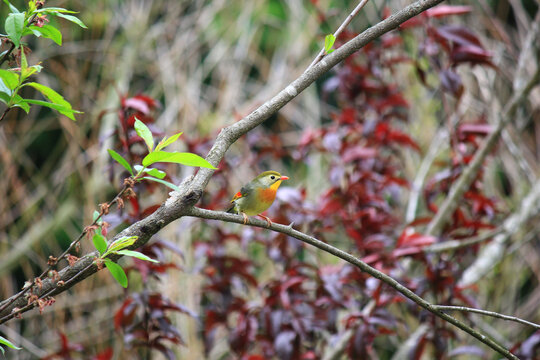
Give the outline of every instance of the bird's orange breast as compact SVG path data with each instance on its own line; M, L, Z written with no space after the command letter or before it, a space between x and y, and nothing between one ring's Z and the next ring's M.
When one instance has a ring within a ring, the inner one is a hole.
M275 199L276 193L281 183L281 181L277 181L269 187L267 188L262 188L258 190L259 196L260 201L264 203L268 203L272 204Z

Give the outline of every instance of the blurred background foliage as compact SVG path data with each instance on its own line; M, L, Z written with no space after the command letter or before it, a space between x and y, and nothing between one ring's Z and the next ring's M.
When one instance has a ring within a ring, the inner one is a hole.
M324 36L335 30L356 4L352 1L323 0L191 1L49 1L46 5L76 10L89 29L83 30L57 18L65 41L61 47L43 39L31 39L29 62L41 61L44 68L36 80L60 92L75 108L84 112L75 123L45 108L33 108L28 115L14 109L0 125L0 188L5 195L0 203L0 298L7 298L45 267L48 256L62 252L90 221L97 204L110 200L121 186L123 175L107 155L107 148L118 148L119 113L125 110L121 101L142 93L159 104L147 113L156 134L185 133L175 150L192 151L204 157L220 129L242 118L303 72L324 43ZM212 272L225 269L208 267L207 257L218 256L208 248L251 261L237 266L250 268L243 281L254 275L261 287L242 285L242 299L257 302L273 281L289 273L291 266L281 262L284 252L293 259L321 268L342 265L334 258L260 230L183 218L160 232L155 240L174 244L175 252L166 252L164 259L179 266L150 281L134 270L130 275L130 286L126 293L106 274L99 273L59 296L52 307L24 314L24 321L12 321L0 330L26 350L8 354L7 358L36 359L71 347L74 358L145 358L165 356L187 359L220 359L244 356L232 339L238 318L226 319L218 330L209 325L208 310L225 302L212 296ZM444 98L440 86L441 79L427 59L419 57L426 34L422 27L403 33L402 49L379 52L370 67L402 94L407 104L403 122L395 126L411 138L411 144L380 148L388 156L397 185L385 188L384 199L390 218L376 235L395 239L380 246L390 248L411 220L429 216L428 200L421 201L413 219L405 221L408 191L436 134L453 113L474 123L487 116L495 98L506 99L511 95L515 61L538 5L531 1L498 1L474 2L472 13L443 19L449 23L466 27L480 38L497 69L486 66L464 66L457 69L465 90L459 101ZM334 137L321 135L321 151L316 151L317 140L306 141L307 132L331 128L344 106L359 106L363 98L344 99L335 82L345 80L333 71L311 86L276 115L233 145L204 195L202 206L219 210L227 207L229 197L259 172L272 168L291 177L269 214L279 222L295 221L302 229L362 257L374 254L360 247L351 229L323 222L333 214L322 206L330 189L339 187L347 179L335 168L341 160L332 149ZM537 228L531 225L519 233L529 241L510 249L507 257L478 285L472 297L478 307L539 321L540 276ZM494 226L516 207L537 173L539 101L536 92L536 102L512 124L508 141L514 144L527 166L525 172L509 149L502 147L484 169L481 191L488 199L496 199L490 215L480 215ZM143 296L158 292L184 307L168 315L185 345L166 345L170 350L134 347L113 316L129 296ZM391 337L378 337L373 346L380 359L395 357L413 330L425 329L421 313L396 302L388 310L394 315L406 312L396 325L378 324L391 328ZM392 270L396 276L421 277L432 271L459 273L448 263L473 261L465 252L459 256L442 254L441 258L400 258L401 264ZM106 219L118 230L167 198L168 189L158 186L139 187L138 210L128 206L124 212ZM534 331L523 327L488 318L471 317L477 326L508 346L516 346ZM369 2L349 27L349 33L357 33L381 20L387 8L393 12L407 4L401 1ZM430 177L454 159L451 139L442 140ZM412 358L433 358L442 354L436 344L440 323L422 343L419 339L415 349L434 348ZM408 56L418 64L397 61L392 69L377 62L395 55ZM175 183L192 173L192 169L172 166L168 172ZM318 355L317 342L302 349L304 358ZM454 344L479 345L458 332ZM432 193L434 203L445 197L444 186ZM322 334L344 334L344 321L336 321L340 331L326 330ZM350 347L344 350L351 358L363 358ZM422 86L417 70L424 68L426 77ZM5 19L7 6L0 4L0 18ZM82 254L92 250L91 243L83 243ZM473 236L481 230L479 226L462 237ZM447 298L435 291L433 302ZM370 154L348 154L357 160ZM301 204L307 211L293 212ZM447 238L462 236L448 231ZM366 303L350 312L365 310ZM397 177L410 185L398 184Z

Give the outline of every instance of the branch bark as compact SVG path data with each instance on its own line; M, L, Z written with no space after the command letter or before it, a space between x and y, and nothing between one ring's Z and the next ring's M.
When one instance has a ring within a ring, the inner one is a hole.
M476 331L467 325L453 317L441 311L438 305L431 304L397 281L393 278L374 268L352 255L317 239L294 229L292 227L274 223L269 226L267 222L259 219L249 218L248 225L265 228L288 235L301 241L333 255L357 267L362 271L385 283L400 293L407 298L436 316L450 323L469 334L499 353L509 359L519 359L507 349L488 337ZM205 219L232 222L240 224L244 224L244 220L243 216L192 207L185 211L184 215L192 216Z
M540 325L532 322L527 321L523 319L512 316L505 315L495 312L479 309L460 306L439 305L435 305L436 308L442 311L453 311L468 312L475 313L502 319L516 322L530 326L540 330Z
M206 158L214 167L218 165L227 150L237 139L262 123L293 99L322 75L346 58L373 40L394 29L407 20L442 2L444 0L419 0L366 30L327 56L318 63L307 70L278 94L241 120L221 130L214 144ZM195 176L186 180L180 185L181 191L175 192L163 203L159 209L146 218L130 226L113 238L111 242L123 236L138 236L138 240L130 248L135 249L147 243L151 237L169 223L182 217L200 198L214 171L201 168ZM39 297L45 294L53 296L62 292L98 271L96 266L92 264L97 253L90 253L78 260L73 266L69 266L59 271L59 278L55 280L45 279L42 287L33 293ZM25 312L36 305L34 301L28 309L28 300L22 296L13 301L17 294L0 303L0 325L11 318L13 310L25 308ZM65 284L70 284L65 286L58 286L58 280Z

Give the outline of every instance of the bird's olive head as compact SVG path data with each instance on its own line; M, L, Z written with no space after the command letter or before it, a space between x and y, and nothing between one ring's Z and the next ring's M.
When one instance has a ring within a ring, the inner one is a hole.
M255 180L259 182L262 186L268 187L279 181L287 180L290 179L286 176L284 176L279 173L275 171L266 171L262 173L255 179Z

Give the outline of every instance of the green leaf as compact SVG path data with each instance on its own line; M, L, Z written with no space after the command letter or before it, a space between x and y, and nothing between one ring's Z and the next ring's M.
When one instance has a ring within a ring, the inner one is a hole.
M3 0L5 4L6 4L10 7L10 11L13 13L20 13L20 11L7 0Z
M72 109L71 104L64 99L62 95L58 94L57 92L50 88L44 85L34 82L30 82L23 85L25 86L29 86L33 87L39 91L52 103L57 105L64 106L65 109L58 109L58 112L75 121L73 113L79 113L81 112Z
M28 65L25 52L24 51L24 46L21 45L20 47L21 65L21 74L25 73L24 72L28 67ZM24 80L23 78L21 81L21 83L23 79Z
M32 25L28 28L33 31L36 36L40 36L35 32L39 32L44 38L48 38L52 40L58 45L62 45L62 35L60 31L55 27L51 25L46 24L41 27L36 27L38 26Z
M336 39L334 35L332 34L330 34L325 37L325 46L324 44L325 51L327 54L332 52L333 51L332 48L334 44Z
M42 66L40 65L35 65L27 67L26 67L23 69L21 69L21 83L25 80L30 76L37 72L39 72L42 70Z
M176 191L180 191L180 188L179 188L175 185L167 181L152 177L144 177L141 179L157 182L163 184Z
M146 255L136 251L128 250L121 250L116 252L119 254L121 254L123 255L137 258L141 260L149 261L151 262L158 263L160 262L156 260L151 258Z
M137 134L139 136L144 140L147 146L150 153L151 153L154 147L154 142L152 134L148 127L141 121L139 119L135 118L135 122L134 127Z
M76 24L80 26L81 27L86 29L87 27L80 19L74 16L60 13L56 13L57 16L63 18Z
M108 151L109 155L121 165L133 176L134 174L132 169L130 165L120 154L115 151L111 149L108 149Z
M72 110L73 109L68 109L63 105L53 103L45 101L32 99L23 99L26 103L43 106L56 110L59 112L64 112L69 111L73 112L80 113L80 112Z
M73 11L58 7L46 7L48 8L43 8L35 11L37 12L35 13L50 13L56 15L59 13L78 13L75 11Z
M16 73L2 69L0 69L0 78L7 87L8 88L12 90L16 88L18 86L19 82L19 77Z
M158 169L152 168L147 168L149 169L145 169L145 173L146 173L151 176L154 177L161 179L165 178L166 177L166 173L165 172Z
M107 242L105 238L102 235L98 234L94 234L93 238L92 240L95 247L99 252L101 255L105 253L107 250Z
M0 344L12 348L12 349L21 350L22 348L16 346L4 337L0 336Z
M111 274L118 283L125 288L127 288L128 284L128 280L126 275L124 271L121 266L117 264L110 260L105 260L105 265L110 272Z
M94 210L93 217L93 221L96 221L100 215L100 213L96 210Z
M184 133L180 132L168 138L163 138L158 144L155 149L155 151L159 151L176 141L176 140Z
M7 106L9 103L11 98L10 94L5 93L5 92L2 88L3 83L0 80L0 101L6 104ZM8 91L10 90L6 88Z
M112 253L123 249L127 247L132 245L138 238L138 236L133 236L129 237L123 237L115 241L110 245L108 250L106 254Z
M27 102L26 100L21 98L21 100L13 103L12 106L16 107L20 107L21 108L28 114L30 109L30 107ZM18 95L16 95L16 97L21 97Z
M215 169L210 163L201 157L195 154L189 153L170 152L160 151L150 152L143 160L142 163L143 166L148 166L154 163L161 162L172 163L176 163L189 166L200 167Z
M10 13L7 18L5 22L5 30L9 38L15 45L17 48L20 44L20 38L21 38L24 26L24 20L25 16L24 13Z
M32 14L36 9L36 1L34 0L30 0L28 3L28 7L27 14Z

